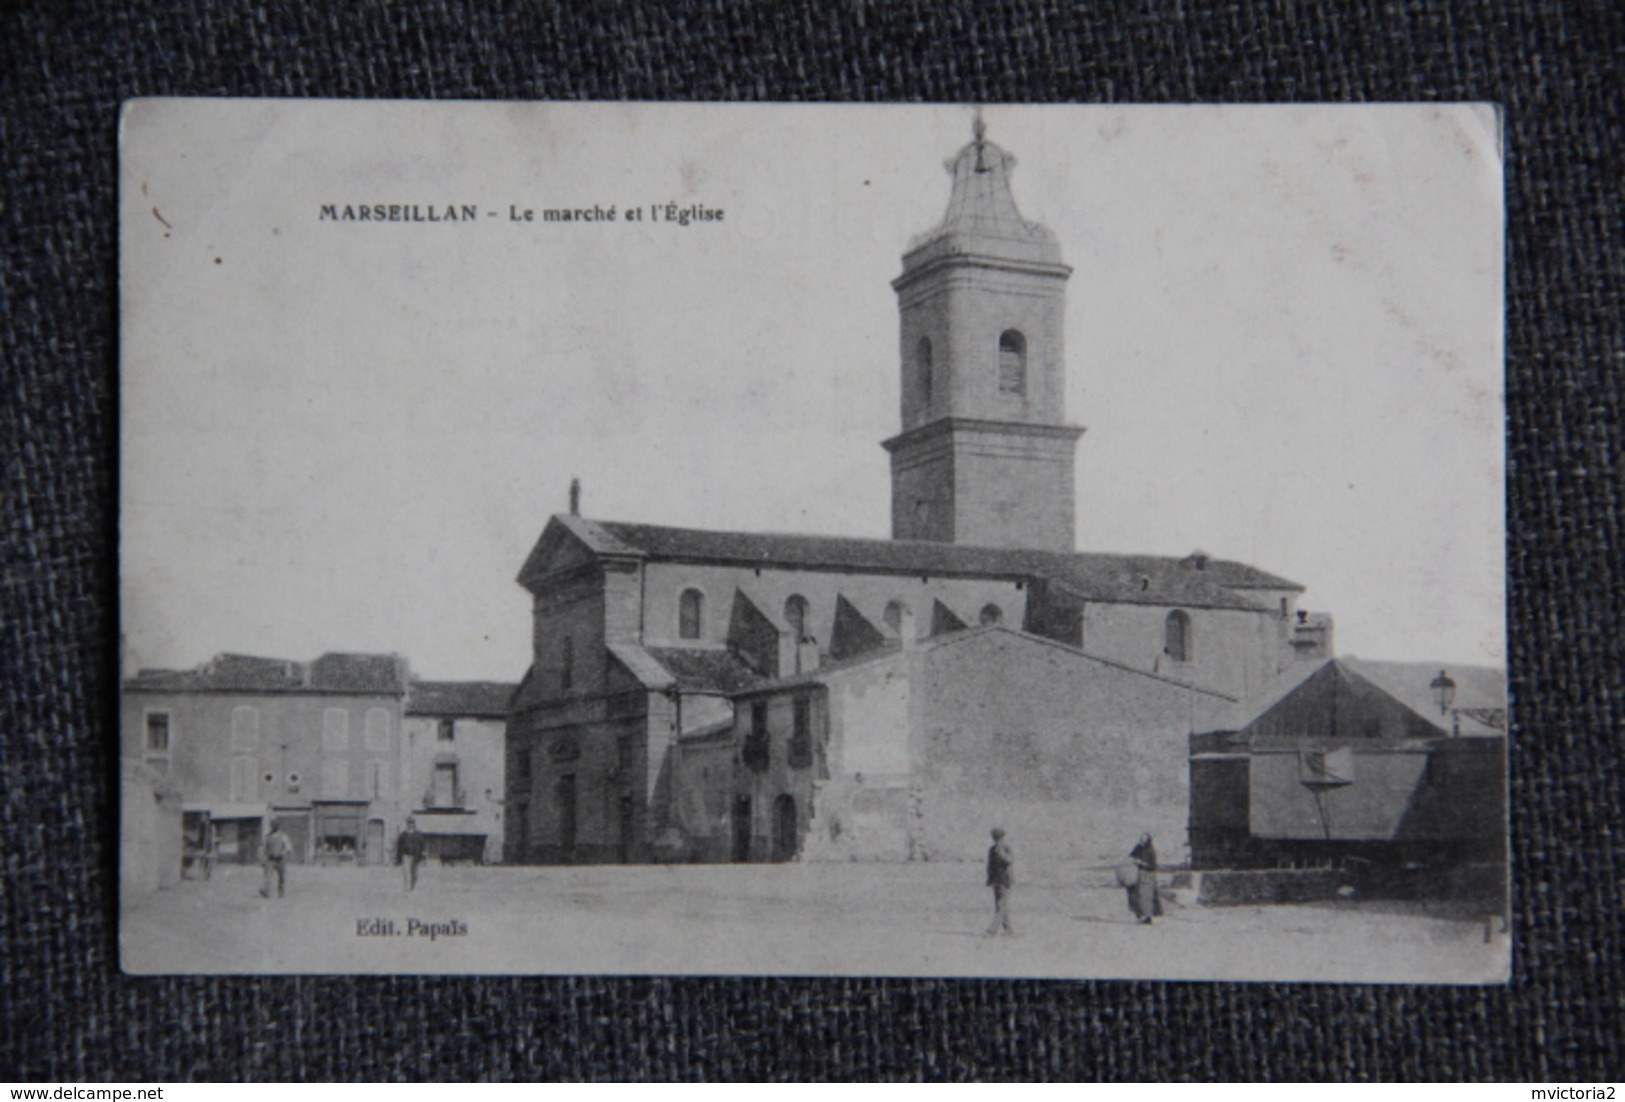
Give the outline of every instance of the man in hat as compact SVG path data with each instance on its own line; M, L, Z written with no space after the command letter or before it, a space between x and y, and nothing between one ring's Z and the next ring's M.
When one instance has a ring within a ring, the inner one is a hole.
M987 885L992 888L994 894L995 912L993 921L987 931L988 936L999 934L1014 935L1010 917L1011 895L1013 888L1013 851L1005 839L1005 831L1000 827L994 827L991 832L993 843L988 851L987 864Z
M276 888L276 894L279 898L285 896L285 865L292 850L291 841L282 830L280 821L273 821L271 831L264 842L262 861L264 868L264 884L259 894L269 899L273 881Z
M406 890L411 891L415 890L418 877L418 870L426 852L426 840L422 834L418 832L413 817L408 817L405 830L400 833L397 840L397 861L402 867Z

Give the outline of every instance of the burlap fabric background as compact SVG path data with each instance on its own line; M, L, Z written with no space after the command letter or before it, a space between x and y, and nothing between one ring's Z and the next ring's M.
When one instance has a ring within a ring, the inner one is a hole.
M435 0L420 5L6 4L0 18L0 142L4 163L0 541L4 557L0 684L4 801L0 1079L71 1080L446 1078L1510 1078L1580 1082L1621 1078L1625 973L1622 932L1621 627L1622 121L1625 21L1619 3L1543 0L1474 4L1145 2L1092 13L1049 4L830 6L810 0L781 13L689 0L660 11L609 4L493 13ZM115 948L116 436L117 411L115 133L122 98L159 94L442 98L1042 101L1497 100L1507 107L1511 613L1517 978L1507 990L1111 983L544 979L128 979L117 973Z

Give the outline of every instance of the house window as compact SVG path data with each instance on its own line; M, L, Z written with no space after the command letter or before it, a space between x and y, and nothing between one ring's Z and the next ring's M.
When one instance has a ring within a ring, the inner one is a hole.
M793 728L788 754L789 766L796 768L806 768L812 764L811 713L811 700L806 697L796 697L793 702Z
M167 769L171 752L171 714L166 711L147 713L145 719L144 748L144 757L148 764L161 766Z
M432 786L428 803L432 807L444 808L461 806L461 793L458 786L458 768L456 763L437 763L434 767Z
M349 794L349 761L344 759L330 759L323 762L321 768L321 787L323 797L329 799L346 799Z
M455 718L443 717L436 722L437 742L448 743L455 741L456 725Z
M770 758L767 702L763 701L751 704L751 727L744 744L742 757L745 765L753 770L762 771L768 767Z
M367 763L367 787L366 794L370 800L383 800L389 797L389 771L387 762L378 760L372 760Z
M891 600L885 607L883 614L883 621L894 635L901 635L905 606L901 600Z
M983 606L979 615L979 623L983 626L990 626L1002 623L1003 615L1002 609L994 603L990 603Z
M561 640L561 689L568 690L574 687L574 654L573 639L567 636Z
M233 750L252 750L258 746L260 714L258 708L251 706L239 706L234 708L231 714L231 742Z
M250 755L241 755L233 758L230 769L230 799L234 802L258 800L259 795L259 771L257 759Z
M704 596L699 590L693 588L684 590L680 597L679 612L679 638L684 639L700 639L702 635Z
M931 343L928 338L922 337L917 345L917 367L923 404L928 406L932 400L933 390L933 351Z
M809 606L807 599L799 595L792 595L786 602L784 608L784 617L797 643L808 640L807 621Z
M389 750L390 733L389 714L386 709L379 707L369 708L365 716L364 737L366 750L376 752L385 752Z
M322 747L325 752L342 752L348 749L348 712L341 708L326 708L323 713L323 724Z
M1026 342L1022 334L1014 329L1003 332L999 339L999 391L1004 394L1021 395L1026 392Z
M1174 610L1168 614L1165 623L1165 652L1169 658L1176 662L1186 662L1191 660L1193 649L1192 628L1190 616L1182 610Z

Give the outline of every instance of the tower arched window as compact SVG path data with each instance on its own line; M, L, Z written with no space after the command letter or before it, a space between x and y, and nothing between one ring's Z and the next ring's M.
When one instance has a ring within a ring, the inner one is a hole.
M990 626L1000 624L1003 618L1003 611L997 604L987 603L979 612L979 623L983 626Z
M573 641L572 637L566 636L561 641L560 659L561 669L561 687L566 690L571 689L574 684L574 669L575 661Z
M1191 661L1193 650L1192 626L1190 616L1182 610L1174 610L1168 614L1165 623L1165 652L1170 659L1177 662Z
M894 634L900 635L903 623L905 606L901 600L892 600L885 607L883 614L884 621Z
M690 588L682 592L679 603L679 638L695 640L702 638L704 596L699 590Z
M809 611L809 605L807 599L798 594L787 598L784 607L784 618L797 643L804 641L808 638L807 620Z
M932 345L929 338L922 337L918 343L916 357L920 391L924 405L928 407L933 398L934 366Z
M1025 338L1019 331L1013 329L1003 332L999 339L999 391L1005 394L1021 395L1026 393L1026 359L1027 347Z

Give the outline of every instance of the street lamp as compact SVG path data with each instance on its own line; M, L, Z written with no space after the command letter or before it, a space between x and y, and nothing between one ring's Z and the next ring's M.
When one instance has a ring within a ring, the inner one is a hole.
M1432 680L1429 687L1434 701L1439 707L1441 717L1449 713L1454 701L1457 687L1455 681L1451 679L1446 671L1441 670L1438 676Z

